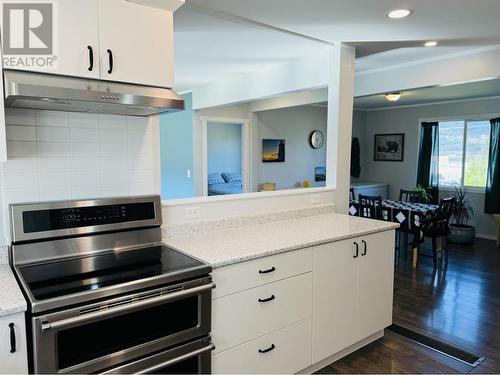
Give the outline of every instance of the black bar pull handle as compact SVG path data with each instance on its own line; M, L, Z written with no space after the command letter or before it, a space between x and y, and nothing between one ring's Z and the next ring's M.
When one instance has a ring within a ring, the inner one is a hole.
M361 256L365 256L367 252L367 244L365 240L362 240L362 242L364 246L363 253L362 251Z
M262 354L265 353L269 352L275 349L276 347L273 343L269 348L265 349L259 349L258 352Z
M356 248L356 252L354 256L353 254L353 258L357 258L359 255L359 246L357 242L353 242Z
M15 334L14 323L9 323L10 333L10 344L11 346L10 353L12 353L16 352L16 338Z
M272 295L269 297L264 299L260 299L259 297L258 302L262 303L271 301L275 299L276 297L273 295Z
M88 70L91 71L93 70L93 63L94 65L93 58L93 50L92 46L88 45L87 48L88 48L89 58L89 65Z
M113 70L113 55L111 50L109 49L107 49L108 56L109 60L109 65L108 74L111 74Z
M269 269L265 270L259 270L259 274L265 274L273 272L277 269L274 266Z

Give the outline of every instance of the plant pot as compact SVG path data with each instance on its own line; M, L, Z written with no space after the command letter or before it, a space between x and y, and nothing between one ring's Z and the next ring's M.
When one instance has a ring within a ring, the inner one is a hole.
M448 236L448 240L454 243L459 244L469 244L473 242L475 238L475 227L470 225L462 224L450 224L450 233Z

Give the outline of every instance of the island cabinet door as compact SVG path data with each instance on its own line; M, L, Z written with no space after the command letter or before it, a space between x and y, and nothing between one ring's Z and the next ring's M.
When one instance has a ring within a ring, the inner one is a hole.
M358 338L357 318L358 268L356 254L356 248L352 239L324 244L313 248L313 348L312 352L313 364L355 343Z
M361 340L383 329L392 323L393 294L394 264L394 232L393 230L365 236L358 241L360 248L360 255L358 259L358 276L359 280L358 287L358 321L357 326Z

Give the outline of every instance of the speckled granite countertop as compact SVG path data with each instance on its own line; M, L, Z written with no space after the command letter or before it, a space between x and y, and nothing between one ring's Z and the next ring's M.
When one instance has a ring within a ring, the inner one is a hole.
M166 244L211 264L214 268L261 257L348 238L398 228L398 224L387 222L367 219L332 213L318 215L256 225L251 225L229 230L201 234L186 238L166 239Z
M0 317L20 312L24 312L27 308L27 304L18 284L10 267L8 264L0 264Z

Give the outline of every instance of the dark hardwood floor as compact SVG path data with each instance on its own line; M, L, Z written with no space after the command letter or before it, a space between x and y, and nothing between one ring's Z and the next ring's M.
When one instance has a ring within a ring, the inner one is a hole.
M487 359L475 368L466 365L423 347L397 335L387 331L384 337L365 347L322 369L320 373L500 373L500 249L496 248L494 241L477 239L473 245L461 246L449 244L449 263L447 269L433 271L432 258L422 257L418 269L411 268L411 254L405 262L402 255L396 260L393 322L445 341L468 350L478 355L485 355ZM431 252L425 245L422 252Z

